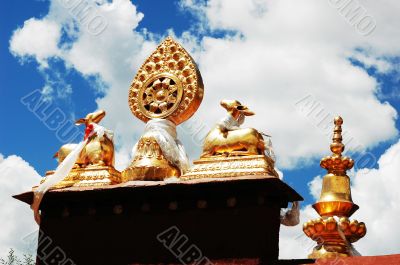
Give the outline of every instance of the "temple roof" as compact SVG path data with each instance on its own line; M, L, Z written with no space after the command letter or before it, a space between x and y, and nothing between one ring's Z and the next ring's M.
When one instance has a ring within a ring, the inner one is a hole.
M148 195L155 194L167 194L172 192L176 195L182 195L203 192L209 196L213 193L228 193L232 192L241 193L245 193L249 191L248 187L252 187L251 191L254 192L254 189L258 189L269 196L275 198L283 203L304 200L295 190L278 178L270 176L243 176L245 177L196 179L184 181L169 182L167 181L131 181L114 185L79 187L74 187L52 190L47 193L44 198L54 198L69 197L74 195L83 193L88 196L97 195L111 196L116 193L135 192L139 193L144 192ZM33 199L33 192L32 191L13 196L13 197L30 205Z

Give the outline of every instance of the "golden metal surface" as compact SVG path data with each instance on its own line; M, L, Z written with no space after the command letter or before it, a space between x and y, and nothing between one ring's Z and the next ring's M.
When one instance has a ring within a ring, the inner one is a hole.
M323 158L320 163L321 167L327 169L328 174L324 176L322 185L321 196L317 203L313 205L320 216L345 216L349 217L358 209L357 205L353 203L351 195L350 180L346 173L347 170L353 168L354 162L351 158L342 156L342 152L344 151L345 147L342 141L342 134L341 136L343 120L340 116L334 119L334 128L333 141L330 147L332 155Z
M235 177L255 175L256 176L263 176L267 175L275 177L279 177L273 166L274 162L268 157L264 155L251 155L239 157L237 156L225 157L222 156L218 157L202 158L195 161L193 167L180 178L183 180L195 179L202 178L214 178Z
M235 156L258 155L264 154L265 146L263 137L255 128L239 128L231 129L218 123L206 136L203 146L203 152L201 156L203 158L215 156ZM235 120L240 118L244 119L245 116L255 115L248 108L236 100L222 100L221 104L227 111L230 116Z
M122 181L125 182L132 180L163 180L167 177L180 177L180 170L174 166L165 158L159 145L155 139L151 137L142 136L138 143L137 151L134 158L129 167L122 172Z
M82 151L78 159L77 159L75 167L80 168L90 166L114 166L114 145L112 140L105 134L104 136L100 138L95 135L92 136ZM106 114L105 110L100 110L93 113L86 114L88 115L84 118L78 119L76 122L77 125L84 124L87 130L91 123L99 123L103 119ZM78 144L66 144L61 146L58 152L53 156L57 158L60 164L65 158Z
M197 109L202 101L204 89L202 79L196 64L184 48L170 37L167 37L147 59L137 73L133 81L129 91L129 105L133 114L142 121L147 122L152 119L167 119L177 125L185 121L191 117ZM167 159L155 137L150 137L146 134L141 137L138 143L135 156L129 167L122 172L123 181L138 180L163 180L168 177L179 177L181 174L181 169L174 165Z
M313 207L321 216L346 216L350 217L359 207L353 203L351 195L350 183L350 179L346 174L338 176L331 173L325 175L323 179L321 194L320 198L317 203L314 204Z
M105 133L103 137L99 137L95 134L89 138L87 143L81 152L76 162L74 167L65 179L53 187L57 188L61 188L73 186L91 186L115 184L121 182L121 173L114 168L114 145L112 140ZM90 113L84 118L78 119L76 122L77 125L82 124L86 126L87 137L91 131L90 123L98 123L103 119L106 113L103 109L96 112ZM63 161L68 154L73 151L77 144L64 144L55 155L58 159L59 164ZM54 171L48 171L45 178L42 182L46 180L46 178L54 173Z
M163 118L167 117L173 113L178 108L182 98L183 92L183 87L179 79L174 75L167 73L163 73L156 75L150 79L148 79L139 91L139 95L142 95L142 98L139 98L139 109L146 117L151 118Z
M202 78L195 62L184 48L178 43L170 37L167 37L147 59L138 71L133 81L129 91L129 105L132 112L136 117L145 122L153 118L165 118L171 120L177 125L185 121L191 117L197 109L202 101L204 90Z
M269 157L264 154L265 146L263 136L256 130L252 128L239 128L240 124L244 122L244 117L255 114L237 100L223 100L220 105L228 111L228 118L216 125L208 134L205 139L203 146L203 152L199 160L194 161L194 165L180 179L212 178L237 177L247 175L269 175L274 177L278 177L277 173L274 169L274 161Z
M351 243L355 242L366 235L366 227L364 223L360 223L356 220L350 221L348 218L359 208L352 200L351 193L350 178L346 175L346 171L354 166L354 161L350 158L341 156L345 147L342 141L342 127L343 121L341 117L334 118L334 129L333 142L330 146L333 155L322 158L320 163L321 167L327 169L328 173L323 179L321 194L320 199L312 206L322 218L306 222L303 226L304 233L318 244L308 258L328 258L352 256L354 254ZM333 216L340 217L338 222Z
M344 257L352 255L351 245L350 244L355 242L366 235L366 227L364 223L356 220L351 221L346 217L342 217L337 221L332 217L325 219L320 218L306 222L303 226L303 230L306 235L318 243L318 245L308 257L311 258L323 258ZM340 235L339 229L341 233Z
M76 168L72 169L68 176L64 180L52 187L52 189L71 187L99 186L117 184L122 182L121 177L121 173L113 167L109 166L96 166L92 167L90 166L85 168ZM47 171L46 174L46 178L55 173L53 171ZM44 178L41 183L45 181Z

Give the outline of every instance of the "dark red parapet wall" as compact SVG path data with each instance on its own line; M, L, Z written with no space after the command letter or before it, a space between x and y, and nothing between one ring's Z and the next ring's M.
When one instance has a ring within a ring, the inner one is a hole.
M400 254L395 255L375 256L353 257L336 259L317 260L316 265L400 265Z
M214 264L275 264L279 255L280 210L287 207L289 202L303 200L299 194L279 179L271 176L246 176L220 179L204 179L174 182L148 181L132 181L111 186L91 187L72 187L59 190L51 190L45 195L41 204L41 221L37 252L38 264L116 265L139 264L190 264L195 260L197 265L209 265L211 260ZM31 205L33 193L29 192L14 197Z

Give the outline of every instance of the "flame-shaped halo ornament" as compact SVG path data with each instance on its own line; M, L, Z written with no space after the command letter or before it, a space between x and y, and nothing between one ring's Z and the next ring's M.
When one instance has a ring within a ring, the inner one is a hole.
M129 92L129 105L132 112L136 117L145 122L154 118L159 118L168 119L177 125L185 121L191 117L197 109L202 101L204 88L202 78L195 62L184 48L170 37L167 37L147 59L138 71L131 85Z
M145 130L139 141L134 147L132 153L133 159L131 163L122 173L123 181L138 180L162 180L172 177L180 177L189 168L189 162L183 146L177 138L176 126L190 118L198 108L202 100L204 88L200 73L194 61L183 47L168 36L145 61L137 73L131 85L129 92L129 105L132 112L135 116L146 123Z

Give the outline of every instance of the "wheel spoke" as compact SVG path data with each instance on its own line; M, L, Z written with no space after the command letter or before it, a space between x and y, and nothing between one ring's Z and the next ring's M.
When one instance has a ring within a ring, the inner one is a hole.
M159 107L162 111L163 112L165 112L167 109L167 104L168 103L164 102L160 104Z
M157 109L158 108L158 104L154 102L153 101L150 105L150 110L149 111L154 113Z
M156 89L160 88L162 85L161 81L158 79L157 80L153 82L152 87Z
M151 96L147 96L143 101L145 105L146 103L146 105L152 103L154 101L152 97Z
M152 87L148 87L145 91L145 94L148 96L152 96L152 95L154 91Z
M171 79L167 78L165 78L162 82L162 87L168 89L168 88L170 85L170 83Z
M176 103L176 97L172 95L169 95L168 99L168 103Z
M172 93L176 91L177 90L177 86L174 85L170 85L168 89L170 94L171 93Z

